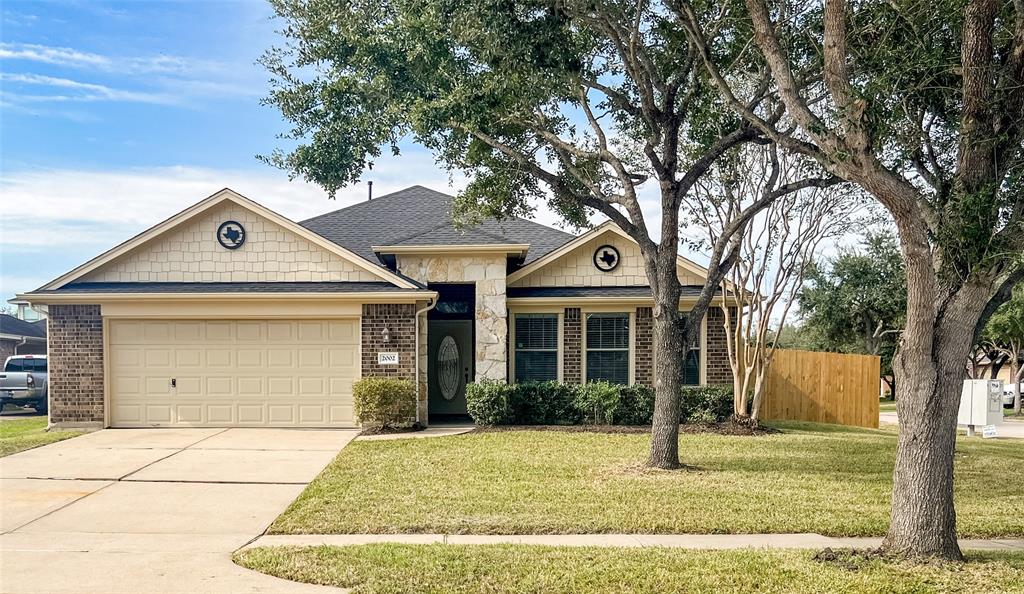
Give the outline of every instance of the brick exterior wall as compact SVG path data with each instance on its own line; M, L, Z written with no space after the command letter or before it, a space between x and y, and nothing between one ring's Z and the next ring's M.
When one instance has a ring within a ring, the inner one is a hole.
M11 340L0 340L0 366L6 358L14 355L16 346L19 341Z
M724 314L719 306L714 306L708 309L707 318L707 342L702 354L706 359L707 384L732 384L733 379L728 357L726 333L724 326ZM736 322L736 313L734 308L731 309L730 318L734 329Z
M392 377L413 380L415 373L415 304L364 304L362 308L361 349L361 377ZM378 365L378 352L394 352L399 354L399 365ZM385 343L383 339L383 331L386 326L389 330L390 340Z
M634 383L654 387L653 350L653 309L649 307L637 307L635 315L635 324L634 337L635 343L634 366Z
M103 327L99 305L51 305L48 312L49 370L49 418L52 425L104 424L104 372Z
M582 383L582 356L581 352L582 342L582 329L581 310L577 308L565 308L563 318L563 383Z

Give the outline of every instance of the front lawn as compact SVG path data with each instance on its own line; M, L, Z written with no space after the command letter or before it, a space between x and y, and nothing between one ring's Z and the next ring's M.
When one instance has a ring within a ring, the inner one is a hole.
M83 432L65 431L46 432L47 417L30 417L22 419L0 421L0 458L14 453L81 435Z
M896 430L866 430L790 422L783 433L752 437L684 433L679 440L683 459L697 471L652 471L643 468L650 435L524 431L487 432L440 438L352 442L270 527L274 533L481 533L512 534L573 533L768 533L811 532L840 536L882 536L887 528ZM967 537L1023 536L1024 528L1024 473L1008 470L1024 467L1024 448L1019 440L964 440L956 446L956 495L960 536Z
M687 551L663 548L582 548L500 545L388 545L341 547L287 548L254 548L234 556L240 565L286 579L353 589L355 593L442 592L446 593L713 592L750 593L856 592L903 593L958 592L963 593L1024 592L1024 553L971 554L967 563L914 565L853 557L843 558L839 563L814 561L814 551Z

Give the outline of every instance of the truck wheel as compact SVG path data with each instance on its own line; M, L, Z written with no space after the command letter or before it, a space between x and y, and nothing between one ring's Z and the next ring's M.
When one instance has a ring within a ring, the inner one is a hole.
M38 402L34 405L34 409L41 414L46 414L48 411L48 403L47 399L42 401Z

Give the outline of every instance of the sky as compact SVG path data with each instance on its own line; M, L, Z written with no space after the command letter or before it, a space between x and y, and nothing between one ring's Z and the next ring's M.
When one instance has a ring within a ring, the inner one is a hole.
M271 8L263 0L154 2L36 1L6 0L0 4L0 204L0 295L5 301L15 293L32 290L222 188L230 187L296 221L366 199L365 184L350 187L331 202L320 188L299 181L289 182L287 174L255 159L282 144L276 136L288 128L273 108L259 105L267 90L267 74L255 62L265 50L281 41ZM364 179L373 179L376 196L418 183L442 191L460 189L424 149L407 142L400 157L381 159ZM540 218L554 223L552 215L540 212Z
M375 196L416 184L454 193L464 186L464 178L451 179L424 148L405 141L401 156L380 158L361 182L341 191L334 202L317 186L288 179L288 174L256 160L285 143L276 136L288 129L277 110L259 103L268 90L268 75L255 61L269 48L283 41L276 31L282 25L264 0L209 1L205 0L107 2L84 0L0 1L0 208L0 295L5 301L16 293L33 290L226 186L292 219L300 220L366 199L365 180L373 180ZM659 204L650 187L643 202L648 228L656 235L660 223ZM559 226L559 218L540 203L533 218L544 224ZM686 254L701 263L707 262L700 254Z

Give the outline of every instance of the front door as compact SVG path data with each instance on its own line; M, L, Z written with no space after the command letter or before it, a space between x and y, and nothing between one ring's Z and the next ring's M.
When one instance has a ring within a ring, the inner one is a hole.
M473 380L473 320L430 320L428 326L428 375L429 395L428 410L431 415L465 415L467 411L465 395L466 384Z

